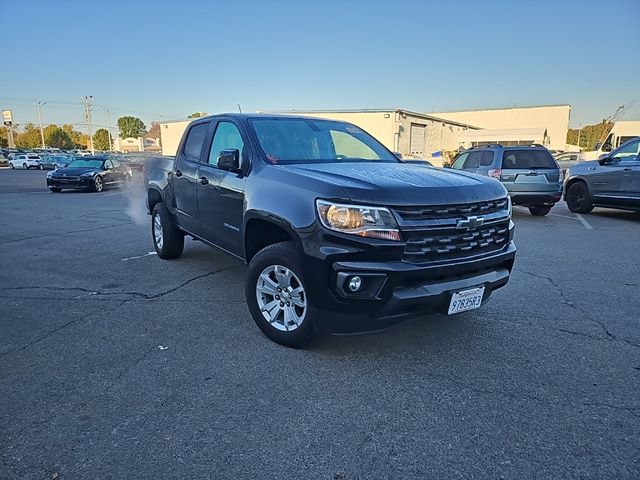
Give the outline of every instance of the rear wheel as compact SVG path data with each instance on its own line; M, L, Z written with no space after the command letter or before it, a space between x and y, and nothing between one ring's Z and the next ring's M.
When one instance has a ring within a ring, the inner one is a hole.
M566 200L569 210L574 213L590 213L594 208L590 198L587 185L581 180L570 185L566 194Z
M299 348L308 344L316 334L316 321L318 314L308 299L298 251L293 242L282 242L265 247L254 256L249 264L245 287L246 300L255 323L266 336L277 343L294 348Z
M184 233L177 228L173 223L170 215L163 203L156 203L153 209L152 216L152 236L155 249L159 257L163 259L174 259L178 258L182 255L184 248Z
M97 192L101 192L104 188L104 182L101 176L97 175L94 180L93 187L94 191Z
M43 170L44 168L45 167L41 164L39 164L38 168L40 169L38 170Z
M553 206L543 205L537 205L539 206L535 206L529 207L529 210L532 216L543 216L547 215L550 211L552 207Z
M10 163L10 169L15 169L15 165L12 163Z
M49 187L50 191L56 193L62 192L61 191L62 189L61 188L53 187Z
M25 163L23 163L23 169L27 170L29 168L27 164Z

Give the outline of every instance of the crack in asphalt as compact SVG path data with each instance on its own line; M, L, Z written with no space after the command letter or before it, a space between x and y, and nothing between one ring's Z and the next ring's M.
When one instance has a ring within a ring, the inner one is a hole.
M227 267L202 274L191 278L172 288L156 294L148 294L141 292L132 291L118 292L107 292L81 287L66 287L44 286L32 286L10 287L2 288L2 290L9 291L36 290L42 290L75 292L83 292L88 295L98 297L105 296L133 296L148 300L161 298L182 288L195 281L212 276L218 273L228 270L233 267ZM79 299L83 299L87 296L79 296L65 300ZM26 298L32 298L30 297L14 297L19 299Z
M551 277L519 269L514 269L514 270L536 278L544 280L551 284L558 292L564 304L582 315L586 319L600 326L605 336L611 340L625 343L634 347L640 348L640 344L639 344L627 339L619 337L609 331L603 322L590 316L584 309L580 308L568 300L563 291L562 287ZM565 333L592 338L598 338L591 335L555 327L549 327Z
M202 274L191 278L178 285L158 294L151 295L138 292L106 292L102 293L80 287L9 287L4 290L41 289L48 289L58 291L79 291L86 292L92 295L104 296L115 295L128 295L133 297L137 297L149 300L161 298L182 288L197 280L209 277L221 272L229 269L229 267ZM0 358L10 354L17 353L36 344L71 325L75 324L92 316L100 314L103 315L108 315L129 302L134 300L134 298L129 298L122 301L112 308L106 311L93 312L75 319L69 321L34 340L18 348L6 352L0 355Z
M49 237L54 236L60 236L64 235L89 232L117 227L131 224L134 222L128 221L127 222L88 229L77 230L71 231L50 233L48 234L38 235L9 240L1 241L0 242L1 245L12 243L29 240Z

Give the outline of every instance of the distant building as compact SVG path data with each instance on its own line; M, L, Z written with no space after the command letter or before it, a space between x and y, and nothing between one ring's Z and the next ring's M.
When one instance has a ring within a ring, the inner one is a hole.
M514 129L546 129L546 146L551 149L564 150L568 132L571 106L566 104L546 105L506 108L484 109L460 111L438 112L429 113L429 115L458 122L471 124L482 129L510 130L504 134L509 134L513 140ZM521 131L528 138L521 138L522 142L530 139L531 132ZM493 141L498 141L496 136ZM537 141L533 143L543 143Z
M124 138L116 137L114 141L114 150L121 152L161 152L160 139L140 137L135 138L133 137Z

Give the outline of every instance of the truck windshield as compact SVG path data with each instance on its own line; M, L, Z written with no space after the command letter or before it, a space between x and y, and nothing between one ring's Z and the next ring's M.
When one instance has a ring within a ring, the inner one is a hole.
M314 163L327 163L365 161L379 161L391 163L398 163L398 159L376 140L358 127L346 123L328 120L277 118L251 119L250 120L266 159L273 164Z

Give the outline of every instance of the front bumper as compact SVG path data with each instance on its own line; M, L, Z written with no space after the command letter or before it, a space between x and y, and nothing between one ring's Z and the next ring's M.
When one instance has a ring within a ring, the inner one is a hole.
M516 246L512 240L513 228L511 224L508 244L501 250L470 258L420 264L405 261L393 253L375 246L368 252L350 250L320 258L305 257L305 281L308 287L308 294L314 305L319 305L321 321L319 327L322 331L341 334L381 331L408 320L434 314L446 314L453 293L481 286L485 287L482 302L486 302L494 291L507 284L516 255ZM349 293L348 282L354 276L360 276L362 285L358 293Z
M50 188L73 189L79 189L90 188L93 183L93 179L91 178L66 179L54 178L47 178L47 186Z

